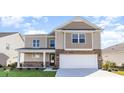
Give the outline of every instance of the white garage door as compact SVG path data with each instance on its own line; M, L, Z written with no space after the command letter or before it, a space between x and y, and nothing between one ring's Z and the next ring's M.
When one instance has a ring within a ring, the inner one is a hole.
M98 68L97 57L97 55L74 55L60 54L60 68Z

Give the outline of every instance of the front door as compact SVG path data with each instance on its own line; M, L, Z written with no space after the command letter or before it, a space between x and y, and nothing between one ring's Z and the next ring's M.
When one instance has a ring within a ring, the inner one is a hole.
M50 54L50 66L54 66L55 58L55 54Z

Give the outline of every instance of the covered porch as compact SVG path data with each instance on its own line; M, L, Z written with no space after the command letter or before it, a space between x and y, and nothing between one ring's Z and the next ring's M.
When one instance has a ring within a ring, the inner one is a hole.
M43 68L50 67L54 67L55 63L55 49L51 48L19 48L21 49L17 49L18 53L18 57L17 68ZM21 60L20 60L22 56L20 55L23 54L24 54L24 59L21 63Z

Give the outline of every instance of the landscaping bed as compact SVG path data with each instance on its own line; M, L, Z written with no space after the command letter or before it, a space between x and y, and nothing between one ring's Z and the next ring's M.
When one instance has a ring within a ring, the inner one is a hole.
M124 77L124 71L114 71L116 72L112 72L116 74L123 75Z
M36 70L20 70L14 69L16 70L0 70L0 77L55 77L56 71L50 71Z

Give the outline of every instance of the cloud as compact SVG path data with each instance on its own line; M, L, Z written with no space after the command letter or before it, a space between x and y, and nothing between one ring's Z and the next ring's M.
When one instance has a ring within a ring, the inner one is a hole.
M48 21L48 17L40 16L32 16L33 20L32 19L33 22L42 21L45 23L49 22Z
M44 22L47 23L48 21L48 17L44 17Z
M23 27L27 28L31 28L32 24L30 23L25 23L24 22Z
M116 24L115 30L120 30L118 31L123 30L124 30L124 25L122 24Z
M120 18L116 16L107 16L106 18L106 16L103 18L100 17L96 20L99 20L98 25L99 26L103 28L104 29L107 27L113 26L113 22L117 21L117 18Z
M33 19L38 20L40 20L44 17L42 16L32 16Z
M23 17L19 17L9 16L3 16L5 17L0 17L0 22L1 26L6 27L12 26L16 28L19 28L21 23L23 23L24 20Z
M101 34L101 38L102 48L105 48L116 44L124 42L124 37L123 39L124 35L124 25L119 23L121 22L120 21L121 17L119 16L92 16L93 22L94 23L98 25L99 26L104 29L102 33Z
M122 31L105 31L101 33L103 34L101 36L102 42L102 48L106 48L106 47L114 45L120 43L124 42L124 37L123 39L124 35L124 32Z
M26 30L24 34L26 35L37 34L46 34L48 33L44 30L28 30L27 31Z

